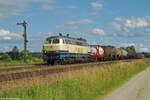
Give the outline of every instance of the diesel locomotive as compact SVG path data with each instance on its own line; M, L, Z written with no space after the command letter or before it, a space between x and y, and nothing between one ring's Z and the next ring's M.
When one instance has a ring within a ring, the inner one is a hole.
M69 37L69 34L66 35L68 36L62 36L62 34L59 34L59 36L53 36L46 38L46 39L43 46L43 57L44 61L53 65L56 64L73 63L88 61L90 58L90 53L91 49L87 42L81 39L78 39Z

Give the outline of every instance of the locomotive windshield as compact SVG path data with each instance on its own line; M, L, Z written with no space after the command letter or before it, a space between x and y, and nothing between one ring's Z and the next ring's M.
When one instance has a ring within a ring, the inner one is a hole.
M45 42L45 44L51 44L52 40L48 39L46 39Z
M60 40L58 39L46 39L45 42L45 44L59 44L60 42Z
M59 39L53 39L53 42L51 43L55 44L59 44L60 40L59 42Z

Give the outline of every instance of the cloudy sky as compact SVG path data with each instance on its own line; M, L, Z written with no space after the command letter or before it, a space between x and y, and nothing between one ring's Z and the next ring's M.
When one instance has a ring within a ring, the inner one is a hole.
M23 32L23 27L15 25L18 22L23 22L23 20L26 20L28 24L27 26L28 38L28 49L31 51L41 51L43 42L45 38L49 36L56 35L59 33L68 34L68 33L73 37L82 37L88 40L89 45L90 44L113 45L117 47L124 46L135 45L137 52L150 52L150 5L149 7L150 1L148 0L0 0L0 51L10 51L15 44L21 51L23 48L23 40L22 36Z

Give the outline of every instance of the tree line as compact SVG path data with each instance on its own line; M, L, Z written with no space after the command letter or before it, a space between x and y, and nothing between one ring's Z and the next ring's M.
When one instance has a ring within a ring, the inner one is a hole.
M21 51L20 52L17 46L14 46L11 51L7 52L2 54L2 56L1 60L7 61L16 60L23 60L24 58L24 51L23 50ZM40 52L30 52L28 49L26 52L26 57L27 61L33 60L32 59L33 57L38 58L42 58L42 53Z
M124 50L130 53L136 53L136 50L134 46L129 46L125 47L120 47L121 50ZM106 47L117 48L115 46L109 45Z

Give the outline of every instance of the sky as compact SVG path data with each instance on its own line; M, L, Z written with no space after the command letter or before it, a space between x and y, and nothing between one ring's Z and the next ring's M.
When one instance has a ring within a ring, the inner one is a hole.
M57 35L61 32L63 35L70 34L70 37L81 37L87 39L88 43L90 44L109 45L113 45L117 47L124 47L134 45L137 52L150 52L150 8L149 3L150 5L150 0L0 0L0 52L10 51L15 45L20 49L18 50L23 50L23 43L24 41L22 36L23 32L23 27L15 25L18 21L22 23L24 20L28 23L27 26L28 50L35 52L42 51L43 42L46 37Z

